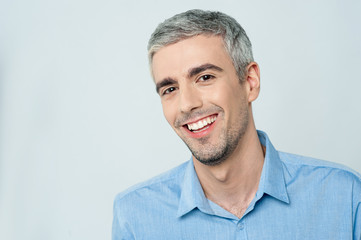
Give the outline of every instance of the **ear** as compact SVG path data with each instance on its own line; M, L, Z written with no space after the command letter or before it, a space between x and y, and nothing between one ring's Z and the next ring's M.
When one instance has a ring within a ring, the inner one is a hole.
M247 87L248 95L248 102L250 103L254 101L258 96L260 91L260 73L258 64L256 62L252 62L247 66L246 70L247 70L246 74L245 83Z

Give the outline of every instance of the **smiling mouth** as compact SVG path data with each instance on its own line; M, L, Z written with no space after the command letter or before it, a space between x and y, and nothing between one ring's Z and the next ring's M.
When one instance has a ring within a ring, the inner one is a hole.
M193 123L185 124L184 126L188 128L189 131L194 132L198 132L202 131L206 129L217 119L217 115L214 115L207 117L197 121Z

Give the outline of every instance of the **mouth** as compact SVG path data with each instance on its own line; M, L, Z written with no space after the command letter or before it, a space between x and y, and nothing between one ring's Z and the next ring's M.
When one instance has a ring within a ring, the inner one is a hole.
M217 118L217 114L215 114L201 119L194 122L185 124L184 127L188 129L190 131L194 133L198 133L204 131L210 127L216 120Z

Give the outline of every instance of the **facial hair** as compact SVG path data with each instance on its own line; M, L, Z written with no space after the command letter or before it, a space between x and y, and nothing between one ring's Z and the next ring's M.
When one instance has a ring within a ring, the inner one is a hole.
M231 126L223 125L219 136L217 142L210 142L210 136L206 136L199 139L193 139L185 137L180 136L187 146L191 152L194 157L200 162L204 164L209 166L213 166L218 165L222 163L233 153L237 146L240 141L244 135L248 126L249 113L247 107L248 106L243 106L241 110L237 119L237 122L232 124ZM217 121L224 122L224 113L223 109L217 106L215 106L210 109L196 114L199 115L206 115L205 112L214 112L215 110L219 113L217 117ZM188 114L192 116L185 116L185 118L191 117L195 115L193 114Z

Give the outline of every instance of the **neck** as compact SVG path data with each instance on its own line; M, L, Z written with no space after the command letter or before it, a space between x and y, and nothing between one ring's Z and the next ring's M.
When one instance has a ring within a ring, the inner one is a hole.
M195 169L205 194L208 199L214 202L241 219L248 206L256 194L262 170L264 158L264 152L259 140L254 124L250 124L249 128L240 141L237 147L230 157L220 164L215 166L208 166L201 163L193 158Z

